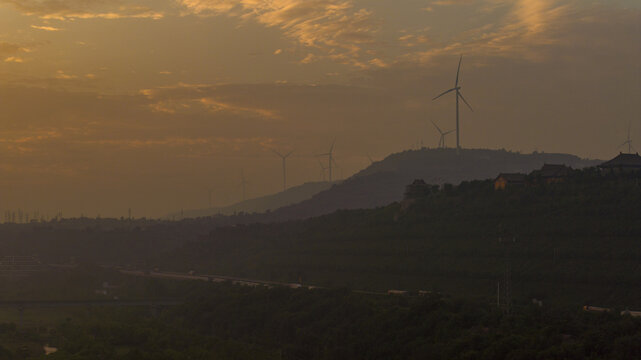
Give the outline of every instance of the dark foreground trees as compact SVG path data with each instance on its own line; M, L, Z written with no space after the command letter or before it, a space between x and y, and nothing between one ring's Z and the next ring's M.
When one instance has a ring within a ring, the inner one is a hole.
M399 296L358 294L347 290L317 290L242 287L225 285L205 285L190 296L193 300L183 306L165 309L154 315L146 309L96 309L88 318L69 318L57 324L46 333L29 333L10 326L1 327L0 344L10 350L13 340L27 337L58 347L60 351L47 357L51 359L330 359L623 359L637 359L641 357L641 320L613 312L605 314L586 313L578 308L551 308L532 306L517 306L509 316L482 300L456 300L435 296ZM4 349L5 358L23 358L17 353Z

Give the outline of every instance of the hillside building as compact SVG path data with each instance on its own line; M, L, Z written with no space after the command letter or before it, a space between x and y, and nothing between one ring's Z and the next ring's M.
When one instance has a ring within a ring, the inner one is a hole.
M637 171L641 170L641 157L637 152L636 154L620 153L619 155L612 159L598 166L603 172L620 173L624 173Z
M406 186L405 197L406 200L412 199L416 199L426 197L430 193L432 186L427 184L424 180L420 179L416 179L411 185Z
M539 177L543 182L549 184L562 182L572 173L572 168L561 164L546 164L539 170L533 171L532 175Z
M509 187L514 187L525 186L527 182L527 175L519 173L500 173L494 181L494 190L501 190L505 189Z

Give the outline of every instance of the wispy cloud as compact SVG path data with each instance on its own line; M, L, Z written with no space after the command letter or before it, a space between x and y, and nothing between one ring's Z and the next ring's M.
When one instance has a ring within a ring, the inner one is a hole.
M424 41L414 41L419 35L408 34L398 40L411 47L421 47L428 43L427 50L406 54L405 58L413 58L423 62L429 61L436 56L462 53L485 56L522 58L534 61L541 61L545 56L544 46L558 42L564 35L562 29L574 21L572 4L576 5L574 1L548 0L520 0L516 1L494 0L478 4L468 1L460 1L446 0L431 3L439 6L453 5L480 6L479 11L490 12L496 12L496 20L457 34L446 42L440 44L428 41L426 37L420 39Z
M254 20L268 27L275 27L281 29L286 36L307 47L316 49L327 55L332 55L331 59L354 64L364 64L373 59L362 51L365 46L376 42L376 34L380 29L380 22L369 9L355 7L351 0L276 0L270 1L248 0L176 0L192 13L203 16L220 15L222 14L247 20ZM307 63L312 62L308 55L302 62Z
M254 117L265 119L276 120L281 118L277 112L273 110L239 103L220 95L215 94L216 86L212 85L180 84L179 85L163 87L152 89L145 89L139 92L151 101L150 108L155 111L170 114L176 114L180 112L184 112L204 110L211 113L224 113L236 115L244 117Z
M5 58L4 62L11 63L23 63L24 61L24 59L20 57L12 56Z
M94 19L96 18L105 19L139 18L158 19L164 18L164 13L146 6L139 5L133 0L128 5L119 0L0 0L0 4L4 3L12 5L19 11L26 15L38 16L43 19L70 20L77 19Z
M50 26L45 26L31 25L31 28L39 30L47 31L52 32L56 32L61 30L62 29Z

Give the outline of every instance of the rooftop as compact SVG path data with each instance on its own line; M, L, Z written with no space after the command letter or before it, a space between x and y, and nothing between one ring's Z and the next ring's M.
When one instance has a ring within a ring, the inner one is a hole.
M619 155L612 159L598 166L604 168L632 167L633 168L641 168L641 157L637 152L636 154L620 153Z
M502 173L498 175L497 179L502 178L509 182L523 182L526 180L527 176L526 174L516 173Z

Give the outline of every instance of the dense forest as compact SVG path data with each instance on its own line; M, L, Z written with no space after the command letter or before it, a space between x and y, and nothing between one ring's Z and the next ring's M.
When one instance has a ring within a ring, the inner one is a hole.
M199 282L175 284L151 282L141 286L151 293L181 293L188 300L182 305L153 309L142 307L132 308L100 307L56 310L52 313L39 313L38 324L19 326L12 322L0 323L0 359L45 359L42 345L57 349L46 359L136 359L367 359L632 359L641 357L641 320L613 312L607 313L589 313L576 308L538 306L533 304L516 306L509 314L486 301L454 299L436 295L414 296L387 296L360 294L347 290L257 288Z

